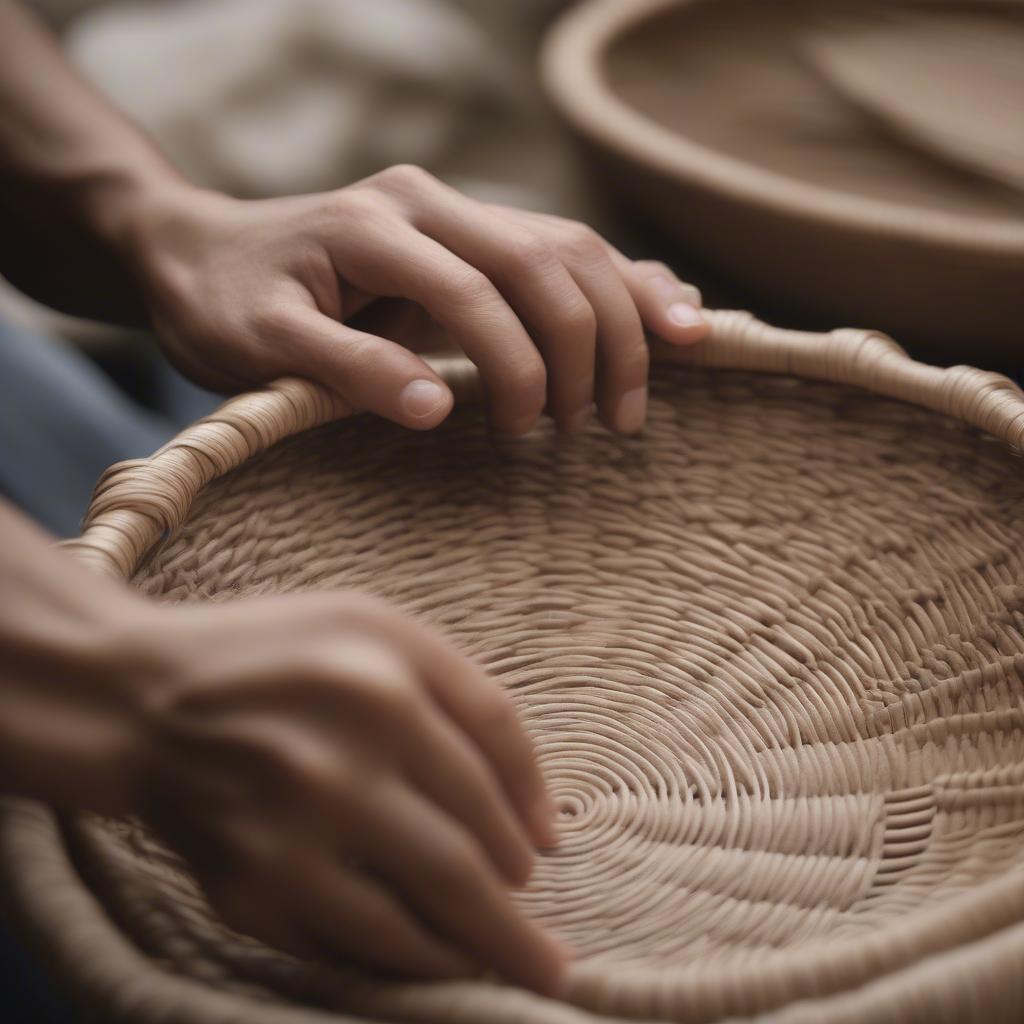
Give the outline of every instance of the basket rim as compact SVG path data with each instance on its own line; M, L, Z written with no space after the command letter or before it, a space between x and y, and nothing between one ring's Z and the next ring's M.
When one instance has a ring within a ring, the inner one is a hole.
M1018 260L1024 255L1024 220L998 220L907 205L803 181L728 155L667 128L623 100L610 85L604 73L605 58L612 46L628 32L670 10L695 4L697 0L588 0L563 12L546 34L540 53L540 79L552 103L576 130L615 154L650 170L739 202L791 218L861 235L879 236L934 247L976 260L981 256Z
M283 378L228 400L210 415L189 426L147 458L112 465L100 478L85 516L81 536L63 543L73 556L111 577L129 580L155 545L184 522L196 497L205 486L276 443L293 435L360 412L323 385L299 378ZM861 387L878 396L899 399L957 418L994 436L1019 452L1024 450L1024 392L1006 376L969 366L939 367L913 360L890 337L872 330L842 328L824 334L771 327L744 311L706 311L712 329L704 342L681 348L652 341L653 365L668 364L784 375ZM450 385L458 401L475 401L482 394L475 367L463 357L446 356L427 360Z
M20 922L83 999L95 1004L134 1006L139 1019L212 1021L242 1011L252 1020L305 1022L354 1019L306 1007L273 1005L265 1012L245 997L208 988L194 978L172 975L144 957L110 919L100 901L80 880L70 858L62 824L51 809L18 801L0 801L0 867L12 882L13 905ZM279 441L356 412L338 396L309 381L285 379L236 398L188 428L149 458L112 467L98 485L82 537L68 545L75 555L106 573L127 578L161 536L183 520L202 487ZM655 348L660 363L791 376L865 388L868 393L907 401L962 420L1021 450L1024 446L1024 393L1006 377L965 366L944 369L916 362L888 337L868 330L841 329L823 335L768 327L745 312L712 312L712 340L686 349ZM951 915L959 922L955 941L921 950L905 961L886 959L893 949L907 951L906 935L887 945L876 936L865 947L865 964L875 975L860 987L846 985L839 965L846 953L838 946L824 963L823 990L806 994L806 1001L777 1009L778 1019L802 1020L801 1005L825 1019L849 1019L844 1011L827 1012L831 1000L862 999L869 1008L876 994L931 992L932 1006L941 1002L938 988L925 982L940 964L946 982L997 958L1004 965L1019 956L1024 940L1017 918L1024 896L1019 872L971 893L969 899L999 910L990 929L986 914L967 913L968 902L932 908L932 916L915 924L913 934L941 934L933 922ZM609 1019L589 1005L602 994L598 988L580 988L579 1001L563 1005L556 1015L516 1004L501 1019L577 1022ZM434 363L462 401L473 397L477 382L465 359ZM656 993L660 1001L652 1012L682 1015L672 989L657 985L657 976L641 973L629 982L633 990ZM749 975L767 992L779 969L774 961ZM88 972L79 967L85 954L91 959ZM600 981L594 974L583 980L589 985Z

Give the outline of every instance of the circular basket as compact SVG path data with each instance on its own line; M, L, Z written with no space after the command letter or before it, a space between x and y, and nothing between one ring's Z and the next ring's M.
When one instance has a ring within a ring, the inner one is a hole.
M541 858L521 905L580 951L558 1001L486 980L428 985L375 980L343 965L306 965L233 934L216 922L185 868L137 823L58 817L38 805L7 801L0 816L0 872L14 917L79 1004L103 1021L139 1024L298 1024L359 1019L466 1024L581 1024L594 1021L963 1022L1018 1022L1024 1013L1024 474L1024 395L1007 379L964 366L944 370L914 362L885 336L851 329L820 336L768 328L742 313L717 313L708 343L668 354L691 365L658 365L644 435L623 439L594 426L577 438L560 437L546 424L519 440L489 435L480 410L464 402L442 428L422 435L359 416L317 385L290 379L231 401L147 459L113 467L100 483L74 554L162 601L207 601L312 588L361 587L444 629L508 689L535 741L559 811L560 844ZM440 367L464 400L475 385L465 363Z
M854 8L861 17L890 15L896 4L829 0L629 0L591 0L570 9L552 29L543 51L542 68L546 88L558 110L593 152L614 192L641 209L688 250L775 309L784 306L822 323L869 322L928 350L978 360L1019 354L1021 293L1024 289L1024 194L949 168L921 153L825 83L807 54L818 33L841 33L834 22ZM1010 96L994 101L981 115L1002 109L1007 116L1006 134L1019 139L1020 100ZM1024 36L1024 8L1019 4L974 3L970 12L998 6ZM964 56L985 68L984 48ZM938 5L946 13L959 5L947 1ZM919 11L928 5L903 2Z

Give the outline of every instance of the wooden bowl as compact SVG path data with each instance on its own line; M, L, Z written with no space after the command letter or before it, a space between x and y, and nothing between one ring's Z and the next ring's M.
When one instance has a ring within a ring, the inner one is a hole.
M570 10L551 30L542 54L543 79L554 104L597 157L596 165L612 188L697 257L773 308L785 308L810 321L873 323L914 347L923 345L943 357L968 355L973 362L1014 357L1021 339L1020 315L1024 290L1024 194L945 164L909 145L823 80L808 48L824 33L837 38L837 19L849 14L850 4L735 0L592 0ZM963 57L983 66L986 54L978 47ZM1019 27L1020 8L1003 14L1009 26ZM858 4L861 16L874 5Z

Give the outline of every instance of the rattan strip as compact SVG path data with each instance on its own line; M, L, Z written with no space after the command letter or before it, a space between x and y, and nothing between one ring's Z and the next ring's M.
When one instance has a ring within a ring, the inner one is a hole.
M284 438L351 414L355 410L336 394L310 381L288 378L227 401L216 412L188 428L149 458L113 465L98 482L80 537L66 544L79 559L116 578L128 579L154 544L181 523L202 487ZM713 311L708 314L713 328L707 341L695 347L676 349L657 344L654 358L689 365L780 374L855 385L884 396L911 402L962 420L1006 442L1016 450L1024 450L1024 393L1005 376L966 366L940 368L912 361L894 341L878 332L842 328L823 335L771 327L742 311ZM479 395L473 366L464 360L448 358L432 361L463 402Z
M570 1006L517 991L467 983L456 992L411 986L360 991L350 985L333 1000L326 990L321 1002L379 1018L505 1024L582 1024L613 1006L633 1018L699 1021L760 1013L800 992L804 1001L772 1016L780 1022L1005 1019L1007 966L1022 954L1020 873L1010 873L949 905L913 915L885 934L852 944L833 943L819 955L769 957L741 972L713 963L683 974L640 969L612 976L582 963L574 975ZM85 1005L102 1007L105 1019L213 1024L245 1020L299 1024L352 1019L294 1006L260 1002L176 976L145 958L82 885L50 813L37 808L17 808L0 831L0 855L22 878L22 915L41 931L61 974L75 980ZM343 401L304 381L284 381L230 402L148 459L114 468L99 486L83 539L70 545L74 552L112 575L131 576L154 543L189 517L195 497L204 486L285 437L350 413ZM1020 449L1024 398L1007 379L963 366L945 370L914 363L889 339L871 332L847 330L817 336L767 327L743 313L714 313L711 341L689 350L658 349L659 358L711 367L750 370L852 384L958 417ZM915 788L886 793L881 840L885 861L863 899L869 901L897 883L901 872L928 838L939 800L966 798ZM1019 787L1019 775L1004 770L973 780L980 799L997 796L1001 787ZM442 368L464 400L474 391L472 368L462 361ZM126 869L117 885L119 897L139 905L147 892ZM118 853L102 830L87 829L116 868ZM915 642L902 623L893 623L893 649ZM820 823L826 828L842 827L842 813ZM1011 656L1001 671L1019 672L1019 663ZM883 660L891 655L882 642L873 656ZM807 805L801 813L819 816L825 809ZM82 951L89 950L88 970L81 967ZM893 725L889 718L878 721L879 732ZM709 828L715 827L713 808L705 817ZM777 831L769 821L749 825Z

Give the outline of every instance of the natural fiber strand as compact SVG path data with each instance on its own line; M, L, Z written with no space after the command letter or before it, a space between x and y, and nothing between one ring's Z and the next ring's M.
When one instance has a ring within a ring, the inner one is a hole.
M581 952L561 1002L484 980L436 985L384 983L345 965L306 965L231 933L216 920L185 867L136 823L55 819L44 808L12 803L0 818L0 861L16 915L85 1007L136 1024L377 1020L456 1024L578 1024L605 1021L921 1022L1018 1021L1024 1011L1024 584L1023 394L1007 379L967 367L940 369L913 362L888 337L853 329L818 335L774 329L742 313L715 312L711 341L692 349L656 351L684 365L656 367L646 432L621 439L594 426L578 438L559 438L547 424L520 440L489 434L480 410L465 401L441 429L420 435L358 415L311 383L287 380L229 402L148 459L115 467L102 479L74 554L163 601L223 600L263 593L351 586L380 595L447 632L505 685L535 740L559 810L560 845L542 858L520 904ZM449 361L438 366L467 400L475 387L469 364Z

